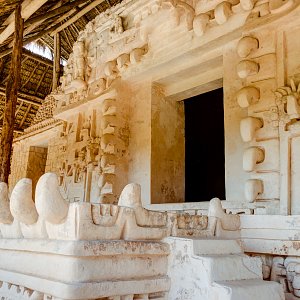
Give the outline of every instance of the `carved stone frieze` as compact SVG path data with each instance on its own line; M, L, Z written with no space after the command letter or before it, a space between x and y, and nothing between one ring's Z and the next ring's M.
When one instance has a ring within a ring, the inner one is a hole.
M64 69L64 73L61 79L61 85L56 96L58 100L58 110L68 107L73 104L87 99L91 99L105 92L118 77L122 77L138 63L156 56L155 38L156 32L156 26L154 20L163 15L166 31L172 34L174 27L180 27L182 31L191 32L200 37L209 29L226 23L234 15L250 10L255 10L256 2L251 0L239 2L238 0L232 1L198 1L163 0L133 1L123 1L123 2L97 17L87 25L84 31L80 32L78 39L73 47L73 51ZM240 63L238 71L241 77L258 73L259 64L253 61L245 60ZM258 46L258 40L246 36L239 45L239 52L243 55L255 51ZM280 7L286 5L277 1L276 5Z
M300 119L300 101L299 103L300 95L300 82L298 86L292 78L289 86L279 87L275 92L276 100L278 108L280 125L286 129L288 125Z
M293 295L296 299L300 298L300 257L291 257L289 256L285 257L281 256L263 255L258 255L261 257L263 265L263 276L264 280L267 280L279 282L283 287L286 295Z

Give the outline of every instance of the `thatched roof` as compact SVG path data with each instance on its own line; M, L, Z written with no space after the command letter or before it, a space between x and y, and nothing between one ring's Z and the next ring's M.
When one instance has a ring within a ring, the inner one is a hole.
M24 48L22 59L21 74L22 74L19 92L19 98L16 115L16 122L15 127L16 131L22 131L30 125L39 107L42 103L45 97L51 92L52 82L52 61L46 59L32 53ZM10 55L7 55L3 60L3 64L0 68L0 127L2 127L2 120L3 122L2 114L4 109L5 97L5 88L8 76L10 65Z
M99 14L112 6L122 2L122 0L63 0L59 1L55 0L24 0L22 5L26 5L36 3L38 9L34 12L25 20L24 39L24 46L32 41L38 42L40 46L47 46L54 52L54 37L50 34L55 30L61 29L61 26L65 24L65 28L60 30L61 40L61 55L66 61L72 51L73 44L77 39L79 32L83 30L88 22L92 20ZM46 95L51 92L52 84L52 76L53 72L52 61L43 58L24 49L21 72L22 79L21 86L19 93L19 105L17 108L17 118L15 128L18 131L22 131L30 125L39 107ZM0 0L0 129L2 125L2 114L4 107L5 98L4 94L10 62L10 55L13 37L13 33L6 34L9 24L13 19L11 15L13 13L18 0ZM87 12L80 17L81 11ZM67 23L70 19L75 21ZM41 3L44 3L41 7Z

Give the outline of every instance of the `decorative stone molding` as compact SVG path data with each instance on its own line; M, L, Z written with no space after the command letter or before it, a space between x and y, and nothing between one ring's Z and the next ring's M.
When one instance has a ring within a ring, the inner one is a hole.
M260 255L263 263L263 276L264 280L269 280L279 282L283 287L286 294L287 299L296 299L300 298L300 257L293 257L287 256L287 257L267 255ZM296 298L289 298L289 295L292 295Z
M241 108L246 108L258 102L260 98L260 91L258 88L250 86L249 86L242 88L237 94L237 99L238 103Z
M213 237L232 238L239 237L239 231L240 227L239 216L237 215L226 214L219 199L215 198L210 201L208 215L194 215L178 213L168 213L169 220L170 234L171 236L182 237L195 237L202 238Z
M250 76L256 75L259 71L259 64L253 61L249 60L244 60L240 62L239 63L237 66L237 70L238 76L242 79L246 78Z
M293 79L291 79L290 82L290 86L286 86L278 88L275 92L276 99L278 108L279 109L280 119L283 126L295 119L299 119L300 117L300 106L299 102L300 96L300 84L299 82L298 87Z
M55 141L55 145L48 156L48 161L51 164L49 170L54 171L59 175L59 184L64 198L67 198L70 202L79 201L84 201L96 203L116 203L123 187L126 183L126 174L123 173L127 163L126 156L129 141L128 116L129 105L118 95L121 93L114 90L111 91L87 103L84 102L74 108L73 113L71 113L63 107L58 108L61 112L58 117L66 121L61 131ZM55 155L55 151L61 154L59 158ZM67 106L72 104L68 103Z
M211 28L222 25L228 21L235 14L241 14L255 10L256 1L249 0L237 1L239 0L225 1L214 0L209 2L199 1L160 0L138 1L125 1L101 14L94 20L88 23L84 31L80 32L78 39L74 46L67 64L64 68L64 74L61 79L61 86L57 93L53 96L57 99L59 108L68 106L86 99L91 99L105 92L118 77L126 77L126 73L134 75L136 65L156 55L153 51L151 35L156 29L152 21L164 13L166 20L174 20L175 28L182 26L187 33L193 31L197 37L201 37ZM243 59L258 49L259 43L255 37L246 36L239 42L238 51ZM245 60L239 65L238 72L243 78L247 76L258 72L258 66L256 62ZM279 6L285 6L285 3L275 3Z
M0 247L1 251L0 276L9 283L10 273L14 271L13 284L1 284L0 295L6 299L76 299L148 299L156 299L165 300L171 284L167 276L167 257L169 253L169 245L158 242L169 234L181 237L187 236L228 238L239 237L240 221L238 215L226 215L219 199L212 199L210 206L208 216L187 216L150 211L143 209L141 199L141 187L137 184L128 184L121 194L118 206L106 204L74 203L70 204L64 200L60 194L58 177L52 173L46 173L39 180L36 190L35 204L32 199L31 180L25 179L19 181L12 193L11 200L13 221L0 224ZM2 188L0 203L8 199L7 189ZM2 206L1 215L7 215L10 210L8 206ZM17 254L13 262L9 259L16 250ZM21 280L25 288L16 285ZM146 262L153 267L145 268Z
M0 299L40 300L103 299L155 299L166 300L167 294L170 287L170 281L167 275L167 257L169 253L169 248L167 244L159 242L168 235L168 226L167 213L148 211L142 207L140 186L136 184L130 184L125 187L120 197L119 205L82 203L67 203L60 194L58 177L52 173L46 173L40 179L36 187L35 204L32 199L32 184L30 179L23 179L18 182L11 194L9 208L7 187L4 183L0 185L0 246L1 253L0 266ZM115 111L107 106L103 113Z
M58 178L54 173L47 173L40 178L36 190L35 205L32 199L31 181L28 179L23 179L17 184L12 193L11 200L11 210L15 220L9 224L0 224L0 230L4 238L45 238L61 240L117 240L121 239L130 240L159 240L167 235L167 213L151 212L142 208L139 187L137 190L136 185L130 185L125 188L120 198L120 203L124 206L118 206L106 204L74 203L70 204L65 201L60 194ZM5 214L9 214L8 207L6 208ZM7 197L3 192L2 197ZM136 205L131 205L133 200Z
M53 113L56 106L56 100L54 96L53 95L55 94L49 94L45 99L36 114L31 125L32 126L37 125L37 124L47 120L53 118Z
M259 49L259 42L255 37L249 36L244 36L239 42L237 47L237 51L238 55L242 58L245 58L249 56L249 55Z
M0 282L0 293L1 299L6 300L14 299L21 300L39 300L52 299L52 297L49 298L45 295L44 294L37 291L32 290L22 286L9 283L5 282Z
M243 169L247 172L251 172L255 170L255 166L263 161L265 157L263 149L262 149L258 147L251 147L245 150L243 157Z
M251 203L255 201L257 199L258 195L263 193L263 184L262 180L256 179L248 179L245 185L245 197L247 201Z
M275 163L276 159L274 156L276 152L270 153L269 143L279 144L278 121L278 110L271 99L272 95L271 87L273 78L277 71L275 60L275 54L268 51L266 53L264 48L268 46L264 39L262 34L257 31L253 31L245 34L238 42L236 47L237 55L242 59L237 65L237 72L242 87L236 93L237 104L248 114L240 121L240 131L243 142L247 143L247 148L244 150L242 167L245 172L251 173L245 183L244 190L244 195L246 202L251 203L261 200L279 198L279 193L273 193L269 186L270 181L275 182L279 180L278 176L279 172L279 163ZM272 156L272 162L269 161Z
M244 142L249 142L255 139L255 135L257 130L263 127L263 123L262 123L261 119L256 118L252 117L248 117L240 121L240 130L241 136Z

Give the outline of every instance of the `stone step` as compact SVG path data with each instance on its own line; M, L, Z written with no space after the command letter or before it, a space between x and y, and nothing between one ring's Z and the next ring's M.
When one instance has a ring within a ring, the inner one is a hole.
M224 255L204 255L198 256L202 262L205 270L207 270L207 274L209 282L222 281L227 281L253 279L262 279L262 263L260 258L252 257L242 254L228 254Z
M194 254L199 256L204 255L211 255L230 254L242 254L243 252L239 241L237 240L225 239L197 239L193 240Z
M284 300L284 294L282 286L276 282L265 281L258 279L252 279L250 280L224 281L220 282L216 282L212 285L211 292L209 299L212 300L275 300Z

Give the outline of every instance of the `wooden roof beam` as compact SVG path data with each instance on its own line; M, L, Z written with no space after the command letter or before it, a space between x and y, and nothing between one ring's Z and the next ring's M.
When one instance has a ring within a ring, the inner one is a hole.
M52 36L61 31L70 25L75 22L84 15L94 8L106 0L94 0L94 1L85 7L84 7L74 16L68 20L59 27L52 32L51 35Z
M25 22L25 26L27 26L33 24L37 22L43 21L50 18L60 15L68 11L73 8L78 6L81 4L88 2L90 0L77 0L72 2L71 2L64 5L51 11L41 15L34 17L30 19Z
M22 101L26 103L34 105L39 107L39 106L43 105L39 102L42 102L44 99L39 98L35 96L29 95L25 93L20 93L19 91L18 96L18 101ZM0 90L0 95L5 96L5 89L1 87ZM26 98L26 97L30 97L31 98Z
M24 33L23 35L25 36L30 33L36 28L42 24L43 23L43 19L42 21L37 22L28 26L28 27L24 29ZM51 7L50 11L51 11L61 6L63 2L61 1L63 0L59 1L58 1L57 5L56 3L53 7ZM12 41L9 45L10 48L12 45Z
M46 34L50 33L57 28L58 28L59 24L57 24L57 25L49 27L46 29L33 36L29 38L25 41L24 41L23 45L26 45L30 43L39 39ZM0 53L0 58L1 58L11 53L12 52L12 48L8 48L10 49L4 50L4 51Z
M21 6L21 12L22 18L26 20L27 19L33 14L42 6L48 1L46 0L24 0L24 1ZM15 13L12 13L6 20L3 24L8 26L1 32L0 37L0 44L1 44L14 32L15 28L14 17Z
M36 94L44 78L50 67L51 66L47 66L46 69L40 78L39 83L38 83L36 88L35 91ZM52 66L51 67L52 69Z
M49 59L45 58L45 59L40 57L36 54L34 55L30 53L23 52L23 56L25 56L38 62L47 66L52 67L53 65L53 64Z
M19 133L24 133L24 131L23 130L15 129L14 128L14 132ZM0 127L0 131L2 131L2 127Z
M24 102L22 100L18 107L16 111L15 116L17 116L17 114L18 114L20 110L23 105ZM4 111L0 117L0 122L2 120L4 116Z
M38 63L36 63L30 74L26 80L21 86L22 89L31 79L39 65L39 61Z
M17 116L17 114L18 114L20 110L23 105L23 104L22 100L20 104L19 104L15 113L15 116ZM4 116L4 113L2 113L1 117L0 115L0 120L2 120Z
M19 124L19 128L23 128L22 127L27 117L29 112L31 109L31 104L29 104L25 113L24 114L22 119L20 123Z

